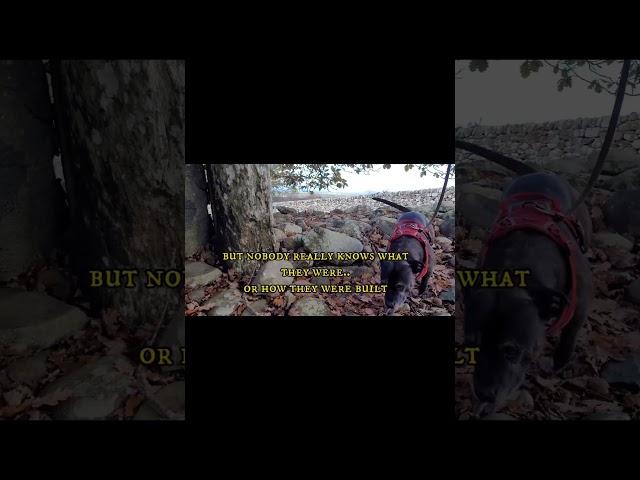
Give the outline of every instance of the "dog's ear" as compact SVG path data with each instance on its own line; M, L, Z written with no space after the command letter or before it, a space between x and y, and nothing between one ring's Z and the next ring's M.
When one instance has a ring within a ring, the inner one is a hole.
M546 322L552 318L559 317L564 309L569 303L569 299L562 291L545 287L538 286L527 289L539 313L542 320Z

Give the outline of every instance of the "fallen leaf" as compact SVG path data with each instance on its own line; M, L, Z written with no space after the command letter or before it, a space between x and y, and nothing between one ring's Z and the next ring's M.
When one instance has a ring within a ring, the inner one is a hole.
M133 417L136 412L138 408L144 400L144 396L140 394L136 394L129 397L125 403L124 412L125 417Z
M39 398L35 399L32 404L33 407L37 408L41 406L54 406L70 398L73 392L69 388L65 389L59 389L49 394Z

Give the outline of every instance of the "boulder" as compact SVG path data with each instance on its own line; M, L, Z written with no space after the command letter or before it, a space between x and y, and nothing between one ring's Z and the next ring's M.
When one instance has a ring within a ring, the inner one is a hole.
M194 289L210 284L219 278L222 273L222 271L215 267L203 262L186 262L185 267L185 282L187 287Z
M27 354L36 350L47 348L64 339L80 331L88 321L86 314L81 310L42 293L32 292L11 288L0 288L0 349L12 354Z
M53 418L57 420L105 420L120 407L127 396L129 389L133 387L135 383L133 375L134 367L126 357L121 355L107 355L91 362L61 378L44 388L41 395L44 396L59 391L70 390L71 397L54 407L52 413Z
M240 291L236 289L225 289L214 294L201 308L206 311L208 315L215 316L227 316L232 314L235 309L242 301L242 295Z
M620 234L627 234L635 236L640 236L640 189L636 190L617 192L608 200L604 208L604 218L606 224Z
M303 241L305 250L312 253L333 252L362 252L363 248L363 244L358 240L350 236L321 227L318 227L313 230L307 232L303 237ZM354 263L352 261L347 261L341 262L334 258L331 262L335 265Z
M162 387L159 391L154 394L158 402L163 406L183 419L185 415L186 386L184 381L178 381ZM141 405L138 411L134 417L134 420L166 420L161 413L157 412L148 401L144 401Z
M302 297L295 301L288 312L288 316L332 316L331 312L322 299L309 297Z
M280 270L282 268L293 269L294 265L290 262L285 260L276 260L272 261L269 261L262 264L251 283L253 285L290 285L293 281L293 277L289 277L283 276Z

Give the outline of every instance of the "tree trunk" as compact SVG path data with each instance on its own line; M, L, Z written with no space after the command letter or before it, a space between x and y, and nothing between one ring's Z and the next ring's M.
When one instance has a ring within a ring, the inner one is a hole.
M211 169L212 173L210 181L211 191L211 202L213 214L213 243L216 254L220 260L223 252L274 252L272 226L271 203L271 186L269 165L253 164L212 164ZM228 265L244 273L252 273L256 265L255 262L233 261Z
M8 280L27 270L35 260L47 258L53 246L56 232L55 183L52 160L53 156L53 119L44 64L40 61L5 61L0 61L0 280Z
M184 61L62 61L53 63L54 94L61 128L62 160L69 198L75 245L76 265L82 284L87 287L90 279L88 270L134 269L139 271L135 288L95 288L85 289L99 307L114 307L128 321L157 319L164 311L174 317L183 315L183 299L179 289L167 287L145 288L145 270L168 269L183 271L184 183L185 86Z
M185 182L185 257L189 257L205 247L209 243L210 235L210 226L211 222L207 210L207 193L203 165L199 164L194 164L190 165L186 165Z

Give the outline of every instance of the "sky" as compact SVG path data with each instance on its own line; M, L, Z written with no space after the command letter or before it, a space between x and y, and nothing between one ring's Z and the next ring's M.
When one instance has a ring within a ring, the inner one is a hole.
M470 122L478 122L484 125L496 125L522 123L531 123L587 117L598 117L610 115L615 97L605 92L599 94L587 89L587 84L574 78L573 87L557 92L557 81L560 75L555 75L547 65L526 79L521 78L519 68L523 60L489 60L489 68L484 72L471 72L467 70L461 74L462 78L455 80L455 126L465 126ZM623 102L622 115L634 112L640 112L640 97L632 97L626 96ZM619 75L620 63L611 65L610 75L617 79ZM456 68L461 63L457 61Z
M390 169L384 170L381 163L374 168L375 172L357 174L344 170L341 174L348 184L347 188L341 189L334 188L329 192L325 190L319 193L355 194L369 192L392 191L406 191L433 188L441 188L443 184L444 178L438 179L429 175L422 177L421 178L416 166L408 172L404 172L404 164L392 164ZM450 178L449 185L455 184Z

